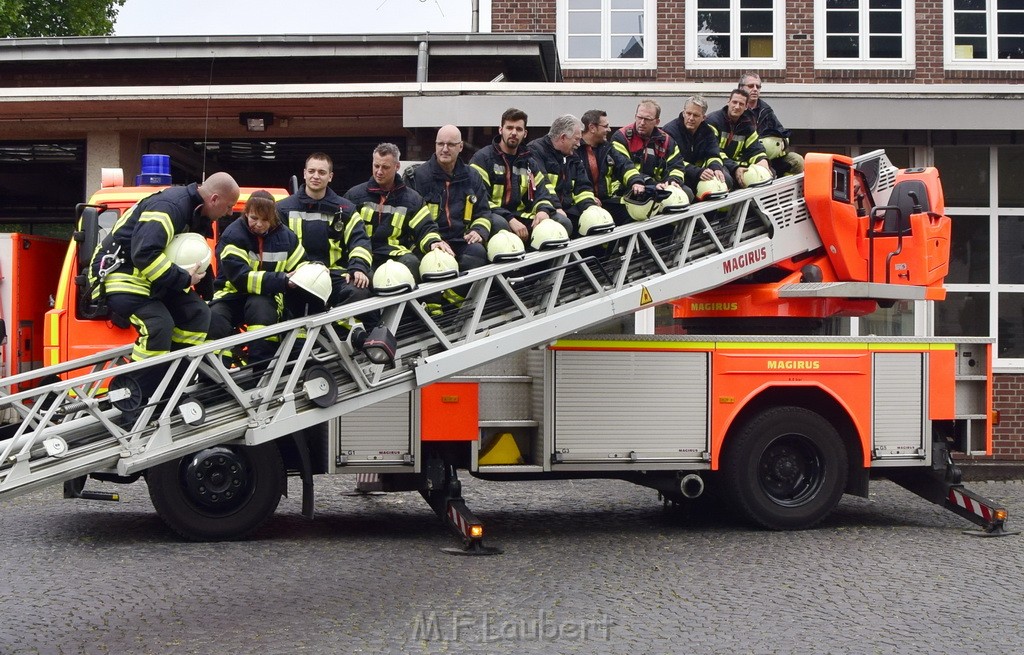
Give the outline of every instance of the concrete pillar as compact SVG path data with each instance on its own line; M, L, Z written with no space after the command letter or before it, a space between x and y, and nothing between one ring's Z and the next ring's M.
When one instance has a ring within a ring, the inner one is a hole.
M89 132L86 138L86 169L84 197L86 197L101 186L101 168L122 168L124 172L124 180L126 184L132 184L139 169L141 158L141 149L138 141L119 132Z

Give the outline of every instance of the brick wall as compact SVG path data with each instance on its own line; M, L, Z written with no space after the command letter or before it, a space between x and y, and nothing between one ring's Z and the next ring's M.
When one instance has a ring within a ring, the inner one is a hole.
M1024 432L1024 375L999 374L995 376L993 397L994 407L1000 414L1000 424L993 428L993 459L1024 461L1024 441L1021 437Z
M943 67L943 0L917 0L915 4L915 38L910 46L915 48L915 70L817 70L814 66L814 0L787 0L785 49L787 67L784 71L770 70L758 71L766 81L796 83L920 83L924 84L961 83L1019 83L1024 80L1024 69L1013 71L945 71ZM745 68L722 70L686 70L684 48L686 30L684 4L678 0L658 0L657 39L657 70L613 69L565 69L562 74L566 81L591 82L684 82L688 81L729 82L735 81ZM556 0L492 0L492 32L556 32Z

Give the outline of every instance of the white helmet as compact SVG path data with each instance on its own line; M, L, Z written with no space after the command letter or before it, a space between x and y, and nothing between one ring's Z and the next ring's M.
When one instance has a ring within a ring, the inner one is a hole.
M379 295L393 295L415 289L416 283L414 276L407 266L395 260L387 260L375 271L372 280L374 292Z
M443 280L457 277L459 273L459 268L457 260L451 255L439 248L427 252L421 260L419 268L421 281L432 281Z
M615 226L613 218L607 210L595 204L593 204L583 211L580 216L578 230L581 235L585 236L589 234L599 234L611 231Z
M690 198L687 192L683 189L672 184L667 184L659 195L664 195L663 199L657 200L654 213L658 214L667 213L676 213L684 211L686 207L690 204Z
M175 235L165 249L164 254L177 265L183 268L189 268L199 263L198 272L205 272L212 259L212 252L207 241L201 234L191 232Z
M772 173L765 167L756 164L748 167L742 177L742 183L745 188L749 188L767 185L771 183L773 179Z
M307 262L300 265L292 274L289 279L296 287L300 288L318 298L325 303L329 300L332 290L332 284L329 270L323 264L315 262Z
M652 195L646 191L638 195L631 192L623 195L622 199L628 213L634 221L645 221L649 219L654 210L654 199Z
M776 136L770 136L759 139L769 159L777 159L785 154L787 145L784 138Z
M525 254L525 246L522 240L515 234L509 231L502 230L490 236L487 245L487 253L488 259L492 262L498 262L519 259L523 258Z
M567 245L569 241L569 236L565 228L559 222L552 218L540 222L534 226L531 232L531 247L537 250L550 249L563 247Z
M697 184L696 193L697 200L713 200L723 198L728 194L728 187L725 182L713 176L711 179L703 180Z

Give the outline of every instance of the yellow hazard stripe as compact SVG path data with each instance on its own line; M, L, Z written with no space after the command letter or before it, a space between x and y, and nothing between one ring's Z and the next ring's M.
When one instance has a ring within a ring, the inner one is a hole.
M819 350L918 351L946 351L955 349L955 343L929 343L919 342L897 343L893 342L877 343L855 342L733 342L709 341L672 341L666 340L632 341L569 339L556 341L552 348L557 349L628 350L791 350L803 350L814 349Z

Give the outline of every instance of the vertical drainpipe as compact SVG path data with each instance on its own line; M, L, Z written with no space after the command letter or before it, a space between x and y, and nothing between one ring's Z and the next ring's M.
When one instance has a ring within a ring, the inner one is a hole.
M479 33L479 0L471 0L471 33Z
M428 81L428 45L426 39L428 36L419 42L418 50L417 71L417 83L424 83Z

